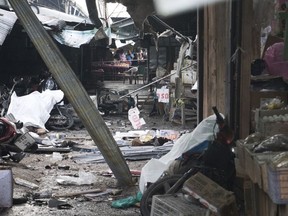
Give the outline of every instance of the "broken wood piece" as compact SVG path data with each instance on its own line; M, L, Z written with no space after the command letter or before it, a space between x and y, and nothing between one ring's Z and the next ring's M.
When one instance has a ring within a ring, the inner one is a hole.
M43 152L47 153L51 152L49 153L57 152L61 152L66 153L64 152L69 152L72 150L68 147L39 147L38 145L38 150L37 148L36 153L40 153Z
M0 161L0 166L1 166L16 167L26 169L30 169L29 167L24 164L20 163L18 163L10 161Z
M91 137L87 138L89 137L71 137L67 136L66 138L65 136L65 139L70 140L92 140L92 138Z
M120 189L107 189L107 190L100 193L94 194L92 194L88 193L84 195L86 198L93 199L93 198L101 196L110 194L113 195L118 195L122 193L122 190Z
M94 193L99 193L103 191L104 190L98 189L92 189L90 190L82 191L70 193L58 194L53 194L52 197L70 197L77 196L85 194Z
M39 186L33 183L23 179L19 178L14 178L15 183L19 185L27 187L32 189L36 189L40 187Z
M133 177L134 176L140 176L141 174L141 170L130 170L130 171Z
M38 135L42 135L47 134L47 130L43 128L38 128L37 127L36 132Z

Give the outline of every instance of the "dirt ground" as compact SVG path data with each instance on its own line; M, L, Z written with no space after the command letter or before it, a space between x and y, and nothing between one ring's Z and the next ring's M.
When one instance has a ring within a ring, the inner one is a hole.
M121 188L117 187L117 180L108 172L110 167L105 163L76 163L71 159L71 155L76 152L72 151L67 153L61 153L62 160L55 159L51 153L28 154L20 163L12 165L13 179L19 178L26 180L37 185L34 189L14 183L14 200L20 202L22 197L27 200L21 204L14 204L12 208L4 209L0 214L6 216L11 216L56 215L73 215L78 216L99 215L103 216L120 215L141 215L139 207L135 206L121 209L111 207L112 201L121 199L136 195L139 190L138 185L139 176L134 176L135 185L128 188ZM149 117L149 110L141 110L141 116L145 118L146 123L141 129L145 130L153 128L162 129L171 129L180 131L187 130L192 130L196 122L189 122L184 126L164 120L162 116L156 115ZM57 177L64 175L75 176L80 175L79 171L84 171L96 176L96 182L90 185L79 186L74 184L70 185L61 185L56 181ZM128 131L133 129L126 115L112 115L103 117L112 134L118 131ZM78 137L72 141L85 145L87 149L95 147L94 143L85 129L80 126L65 132L66 137ZM96 197L90 197L82 195L64 196L65 194L81 192L94 189L100 189L105 192L108 189L114 189L108 194L103 194ZM126 161L131 170L136 170L141 171L141 168L146 164L148 160L142 160L138 161ZM59 201L64 201L57 207L49 207L49 202L52 206L52 199L53 197ZM121 193L114 195L117 189L122 189ZM58 194L65 197L57 197ZM56 133L52 131L48 133Z

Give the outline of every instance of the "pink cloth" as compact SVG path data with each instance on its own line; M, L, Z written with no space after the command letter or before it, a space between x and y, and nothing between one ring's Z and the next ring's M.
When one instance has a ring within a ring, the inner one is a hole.
M264 60L266 61L268 68L268 70L269 74L274 75L281 76L285 79L288 79L288 61L286 60L284 60L284 42L279 42L281 43L276 43L270 46L266 51L264 55Z

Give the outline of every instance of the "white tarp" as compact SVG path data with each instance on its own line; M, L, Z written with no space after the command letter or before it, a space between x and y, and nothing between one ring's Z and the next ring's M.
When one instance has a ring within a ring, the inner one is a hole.
M82 45L84 44L88 44L93 38L98 30L95 28L92 30L79 31L73 30L63 30L60 32L51 32L54 39L58 41L60 43L70 47L78 48Z
M64 98L64 93L60 90L47 90L41 93L37 91L32 92L28 95L18 97L14 91L11 97L11 101L7 113L8 114L12 113L16 120L23 122L24 126L34 125L35 127L45 128L45 124L50 117L50 113L56 103L60 102Z
M139 184L139 188L142 193L144 192L146 183L150 182L154 183L162 174L166 170L167 170L172 161L173 161L187 151L193 147L197 145L206 140L213 140L213 130L216 120L216 115L211 115L205 119L190 133L185 134L180 137L175 143L170 151L159 159L152 159L146 164L144 166L141 171L140 181Z

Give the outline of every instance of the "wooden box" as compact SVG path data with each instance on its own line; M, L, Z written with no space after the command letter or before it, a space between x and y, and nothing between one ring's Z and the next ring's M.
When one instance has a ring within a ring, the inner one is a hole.
M288 135L288 121L284 121L278 120L274 122L268 121L267 123L267 119L270 117L275 116L286 116L284 115L288 114L288 110L284 110L280 109L276 110L264 110L256 109L255 112L255 117L256 131L261 133L266 136L272 136L276 134L281 134ZM266 122L265 120L266 117Z

